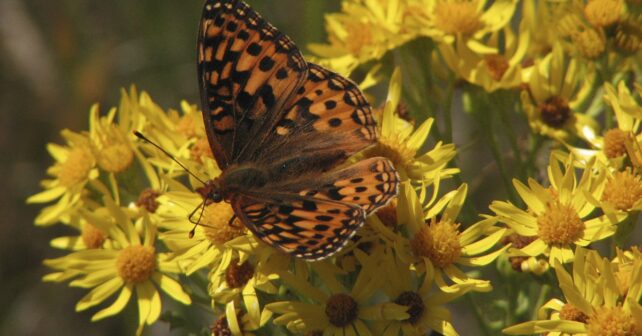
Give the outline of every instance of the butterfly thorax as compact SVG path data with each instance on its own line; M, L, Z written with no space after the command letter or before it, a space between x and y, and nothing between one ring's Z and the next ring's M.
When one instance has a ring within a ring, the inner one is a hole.
M242 164L240 165L232 165L226 168L220 176L215 179L208 181L205 186L197 190L205 200L210 200L216 202L223 200L230 201L231 197L239 192L250 191L263 187L268 182L269 178L268 172L252 164Z

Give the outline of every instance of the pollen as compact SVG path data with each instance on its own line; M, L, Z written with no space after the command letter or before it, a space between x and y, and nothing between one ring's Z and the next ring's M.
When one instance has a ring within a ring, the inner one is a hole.
M637 17L630 17L618 24L615 30L615 44L618 49L626 53L635 53L642 49L642 15L638 15Z
M111 173L120 173L130 167L133 162L134 153L128 141L126 136L120 128L113 124L100 126L97 130L95 138L93 138L94 152L99 167L104 170Z
M190 157L197 162L202 163L203 157L213 158L213 154L207 138L198 138L190 150Z
M119 254L116 261L117 270L119 275L125 282L135 284L141 283L148 280L156 269L155 251L154 247L138 245L130 245L122 250Z
M339 42L336 38L331 36L330 42L336 45L344 45L352 55L358 55L366 48L374 44L374 39L371 26L367 22L351 21L346 21L346 30L348 35L344 43Z
M91 170L94 165L94 158L89 148L82 146L77 146L70 150L66 159L64 162L59 163L53 167L50 172L57 176L61 184L66 187L70 187L80 183L87 179Z
M246 261L239 265L238 263L239 259L233 259L230 263L226 270L225 274L225 278L226 282L230 288L241 288L245 286L250 280L254 275L254 268L250 262Z
M400 294L394 301L394 303L408 307L407 314L408 312L409 316L405 321L409 323L414 325L420 320L423 313L425 309L425 305L421 297L417 292L407 291Z
M622 309L622 307L602 307L593 312L590 317L587 324L588 334L590 336L599 336L603 335L616 336L634 336L639 335L642 330L638 330L633 316Z
M231 222L230 221L234 215L234 211L228 203L221 202L219 203L213 203L206 206L202 215L200 222L204 230L205 235L214 245L221 245L235 238L245 234L245 228L239 220L237 219Z
M367 155L370 157L382 156L387 158L394 163L395 168L406 168L410 166L416 154L416 150L409 148L406 144L405 139L394 135L390 137L380 137L377 144L373 148L368 151Z
M539 110L541 114L542 121L549 126L555 128L562 128L565 124L571 117L571 110L565 98L557 96L554 96L539 105Z
M189 115L184 115L179 121L177 125L176 126L176 130L180 133L184 135L189 138L195 137L196 135L196 124L193 116Z
M443 0L437 2L435 9L435 26L448 34L462 34L471 35L481 28L482 26L478 12L476 3L472 1L459 0L449 1Z
M487 55L484 59L485 65L491 76L495 81L500 82L505 73L509 68L509 64L505 57L501 55Z
M603 150L605 154L608 158L614 158L619 157L626 154L626 143L629 137L627 132L623 131L618 128L614 128L609 130L605 132L604 137L604 146Z
M459 259L461 252L459 225L448 219L443 218L438 221L435 219L428 225L423 226L419 232L417 232L411 241L411 246L415 255L428 258L437 267L443 268L453 263Z
M604 36L597 31L591 28L587 28L577 32L571 35L571 38L578 51L585 57L589 59L594 59L601 55L605 51L606 47L606 41Z
M330 323L337 327L345 327L351 324L358 316L358 306L356 301L350 296L346 294L341 293L330 296L326 303L325 313Z
M602 197L602 200L610 204L619 210L627 210L632 208L642 197L642 182L639 176L633 173L629 167L625 171L616 172L607 180Z
M83 242L88 249L96 249L101 248L103 244L106 239L106 234L101 230L94 226L89 223L84 223L82 226L81 236Z
M583 10L587 20L594 26L599 27L607 27L619 21L622 12L623 4L623 0L590 0Z
M581 311L576 307L569 303L565 303L560 312L560 319L565 320L574 321L584 323L586 323L589 317Z
M146 209L150 213L155 213L159 205L156 199L160 196L160 192L148 188L144 190L140 193L139 197L136 202L136 206Z
M570 245L583 236L585 225L575 210L571 205L563 204L559 200L555 200L547 204L546 212L537 217L538 231L538 236L545 242L550 245Z

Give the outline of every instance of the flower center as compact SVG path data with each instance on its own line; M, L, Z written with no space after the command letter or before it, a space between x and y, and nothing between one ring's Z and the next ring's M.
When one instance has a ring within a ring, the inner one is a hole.
M245 286L254 275L254 268L250 262L246 261L240 265L238 263L239 259L233 259L226 270L225 277L226 282L230 288L241 288Z
M139 196L138 200L136 201L136 205L140 208L145 208L149 212L154 214L160 204L156 200L157 197L161 195L160 192L156 191L152 189L148 188L148 189L143 190Z
M330 323L337 327L345 327L352 323L358 317L358 306L356 301L349 295L340 293L332 296L327 300L325 311Z
M119 173L127 169L133 163L134 153L129 144L125 135L115 124L109 124L98 129L94 141L94 152L99 167L108 172L115 173Z
M88 249L96 249L101 247L106 239L106 235L103 231L92 225L88 223L84 223L82 227L82 231L81 235L83 242Z
M535 237L522 236L515 233L507 236L502 239L502 244L506 245L510 243L515 249L520 249L528 245L534 241L537 238ZM528 260L528 257L520 256L510 257L508 258L512 268L518 272L523 272L523 263Z
M180 133L184 135L189 138L195 137L196 135L196 126L195 121L193 116L189 115L183 115L185 116L181 117L177 125L176 126L176 130Z
M620 128L615 128L609 130L605 132L604 137L604 146L603 150L605 154L608 158L614 158L622 156L626 153L626 142L628 138L628 133L619 129Z
M346 40L347 43L344 44L352 55L359 55L363 49L373 44L373 40L372 30L370 24L364 22L352 21L348 21L346 28L348 34L348 38Z
M414 292L407 291L400 294L394 301L394 303L408 307L407 313L409 314L409 318L404 321L408 322L412 324L416 324L420 319L424 311L425 307L424 303L420 295Z
M600 336L604 335L615 336L634 336L639 335L638 330L636 327L635 320L631 314L626 312L620 307L602 307L594 312L589 319L587 327L589 336Z
M571 110L566 100L561 97L555 96L548 99L543 103L540 104L539 108L541 115L542 121L549 126L556 128L562 128L569 119L571 115Z
M214 336L233 336L233 335L229 327L227 320L226 315L221 315L217 320L214 325L214 326L211 327L211 335Z
M65 161L56 165L53 170L57 176L61 184L66 187L70 187L84 181L88 176L94 164L94 159L92 154L87 148L78 146L70 150Z
M501 55L487 55L484 59L485 65L491 76L494 80L499 82L509 67L509 64L505 57Z
M190 150L190 157L197 162L202 163L203 156L204 157L214 158L208 139L203 137L196 140L196 141Z
M130 245L122 250L118 255L116 263L119 276L124 280L129 283L137 284L148 280L155 270L156 266L155 253L155 249L149 246L135 245Z
M571 35L571 38L577 49L581 54L587 58L592 59L596 58L601 55L604 51L606 47L606 42L604 36L599 33L596 30L589 28L583 29L576 32Z
M584 13L587 19L593 26L602 27L609 26L619 20L622 11L623 3L621 0L590 0L584 9Z
M581 322L582 323L586 323L589 317L573 305L568 303L566 303L562 308L560 311L560 319L565 320Z
M387 158L392 161L394 165L397 169L409 167L416 154L416 150L409 148L406 144L404 140L396 136L391 136L393 137L379 138L377 144L368 152L368 156L371 157L382 156Z
M538 230L538 236L545 242L550 245L567 245L573 243L578 239L582 237L585 227L584 223L580 218L574 208L570 205L562 204L560 201L556 200L547 204L547 210L537 218Z
M435 26L448 34L455 34L459 33L466 34L471 34L477 31L482 26L477 9L477 4L472 1L463 1L459 0L449 1L443 0L437 2L435 9Z
M637 201L642 198L642 182L639 176L633 173L629 167L625 171L616 172L607 180L602 197L602 200L609 203L619 210L627 210L633 207Z
M245 228L241 222L237 219L230 223L230 219L234 216L234 212L232 208L228 203L222 202L218 203L213 203L206 206L200 222L204 230L205 235L214 245L221 245L237 237L242 236L245 232Z
M617 48L627 53L635 53L642 48L642 15L638 15L637 17L630 17L618 24L615 31L615 40Z
M460 234L458 229L459 225L447 219L442 219L437 222L434 218L431 223L422 227L420 231L415 234L411 241L411 246L415 255L418 256L429 258L436 267L442 268L451 264L458 260L461 254L461 245L459 239Z

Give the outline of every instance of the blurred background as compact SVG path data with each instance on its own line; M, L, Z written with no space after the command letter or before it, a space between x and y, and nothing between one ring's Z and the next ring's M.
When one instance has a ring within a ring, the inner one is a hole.
M195 103L199 102L195 68L195 42L202 1L124 0L100 1L78 0L0 0L0 335L111 335L132 334L131 323L123 323L121 316L96 323L90 322L91 312L74 313L75 304L85 291L66 287L60 284L42 283L41 278L46 272L41 260L59 256L61 252L49 247L49 240L64 233L60 227L36 228L32 222L41 206L24 204L27 197L40 191L39 182L45 177L46 169L53 161L45 149L48 142L63 143L59 131L66 128L76 131L87 130L89 107L97 101L104 112L118 103L119 89L134 84L141 90L145 90L164 108L178 108L182 99ZM273 1L247 0L250 4L276 26L291 37L304 51L307 43L324 41L323 13L339 10L339 0L283 0ZM147 334L167 334L167 325L160 323L157 327L148 329ZM138 314L133 309L128 315L134 325Z

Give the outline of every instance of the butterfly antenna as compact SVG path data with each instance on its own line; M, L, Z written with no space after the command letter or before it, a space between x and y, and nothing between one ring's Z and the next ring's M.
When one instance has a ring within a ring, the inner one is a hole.
M204 185L206 185L206 182L194 174L184 165L170 153L161 147L157 144L146 137L141 133L138 131L133 131L134 135L140 139L149 143L161 151L180 166L181 167L190 175L200 182Z
M195 233L196 227L200 225L206 227L210 227L210 226L200 223L200 221L202 218L204 211L206 203L205 199L201 205L196 208L192 212L188 217L188 220L194 224L193 228L190 230L188 235L191 240L194 237ZM194 214L199 208L201 209L200 214L198 220L193 222L191 218Z

